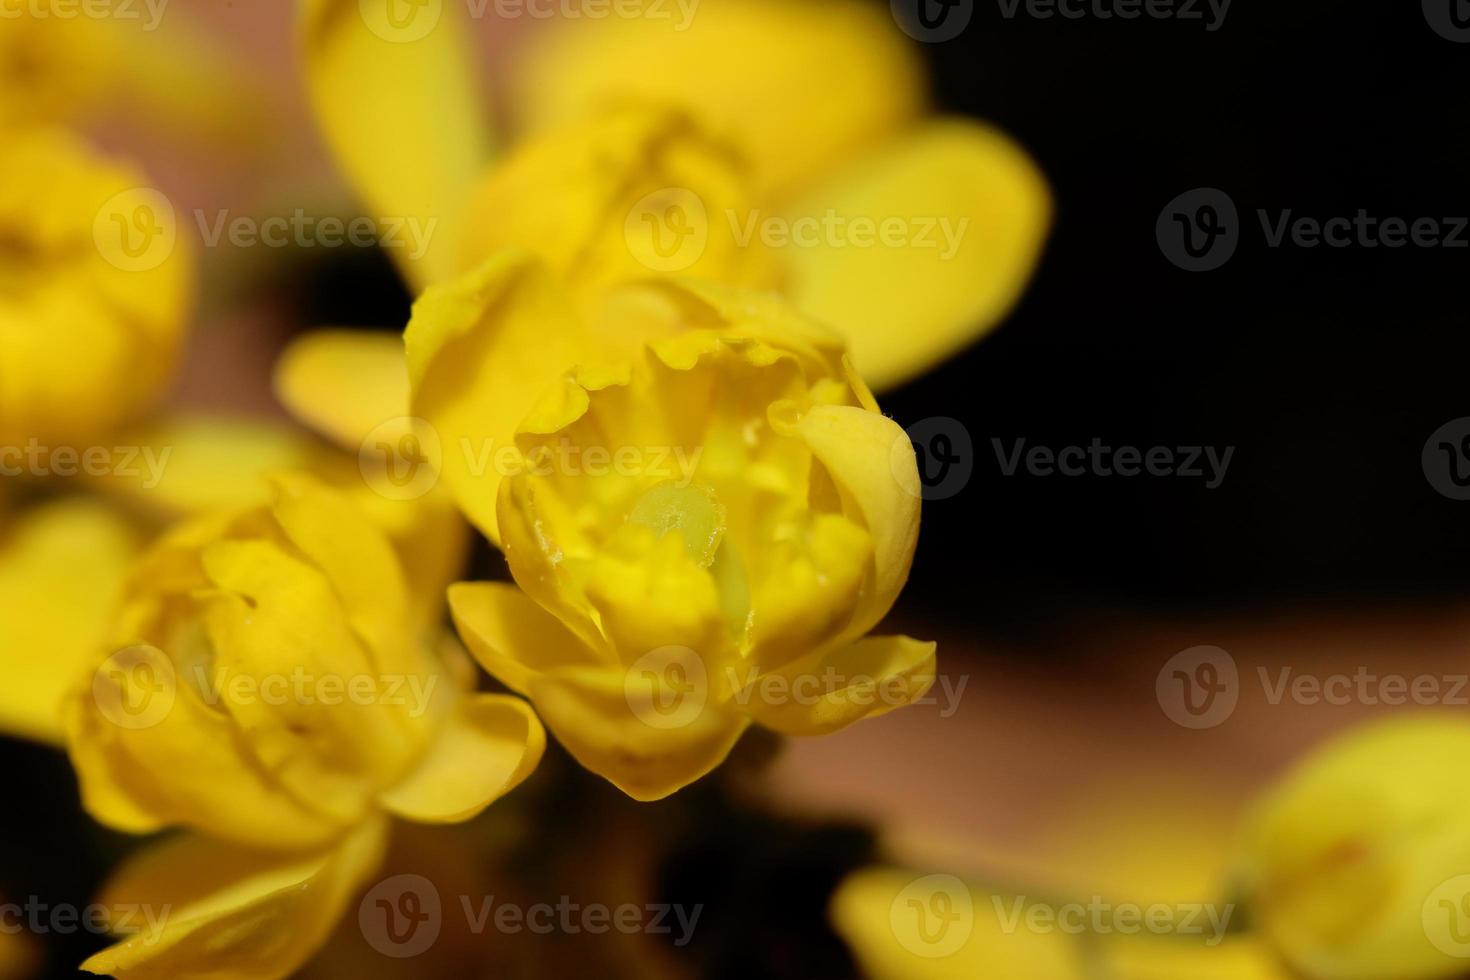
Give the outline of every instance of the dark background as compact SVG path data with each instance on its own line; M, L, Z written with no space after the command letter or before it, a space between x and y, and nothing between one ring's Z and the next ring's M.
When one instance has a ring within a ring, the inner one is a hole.
M1432 431L1470 412L1463 289L1470 249L1268 248L1255 209L1309 216L1445 217L1466 215L1470 148L1455 96L1470 70L1470 48L1432 32L1418 3L1236 1L1213 34L1199 21L1133 20L1003 18L997 0L977 0L971 26L952 42L926 45L942 108L992 120L1028 147L1052 182L1057 208L1054 229L1036 278L1018 309L997 332L932 375L884 398L884 408L905 425L933 415L962 421L975 442L975 478L960 495L927 504L908 608L974 610L971 621L1020 639L1093 611L1199 611L1310 603L1385 603L1457 595L1469 583L1470 505L1440 496L1425 478L1419 454ZM1215 491L1187 478L1002 477L990 439L1036 445L1236 446L1225 481ZM1155 239L1155 220L1176 194L1216 186L1233 197L1244 225L1238 252L1218 271L1189 273L1166 261Z

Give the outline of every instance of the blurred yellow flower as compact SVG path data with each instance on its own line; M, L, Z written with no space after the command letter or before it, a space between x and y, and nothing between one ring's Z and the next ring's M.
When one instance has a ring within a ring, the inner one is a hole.
M384 215L441 220L429 257L404 267L415 288L445 280L459 258L484 243L543 251L554 265L571 256L594 275L637 258L644 273L709 275L702 250L709 239L716 257L730 238L751 255L741 264L782 289L797 309L842 331L858 369L876 387L894 386L937 364L997 324L1017 301L1037 261L1051 218L1050 189L1027 153L996 129L962 118L927 119L922 65L902 31L877 5L861 2L792 3L788 0L730 0L699 6L685 24L645 15L561 21L520 56L510 90L529 150L488 178L497 188L469 207L491 145L470 61L465 12L451 4L417 9L408 26L394 31L356 14L349 0L305 0L302 6L308 79L319 124L366 204ZM712 132L751 190L734 200L720 161L676 151L605 121L631 106L675 107ZM590 224L621 228L626 220L635 232L615 261L603 238L584 256L577 235ZM616 181L637 166L646 193L624 201ZM514 218L486 205L512 203ZM476 262L494 253L481 248L469 253Z
M35 947L25 936L6 930L0 930L0 980L22 980L39 975L40 958Z
M154 403L171 371L184 329L191 291L192 256L178 236L171 203L130 166L102 158L72 136L54 130L27 130L0 141L0 446L35 447L44 454L65 443L85 445Z
M74 498L48 503L24 511L0 539L0 654L7 682L0 686L0 731L58 745L63 741L62 708L80 667L102 639L114 600L139 545L137 532L122 515L102 501Z
M222 976L284 976L324 939L357 883L376 866L386 814L437 824L468 819L523 780L539 761L545 734L527 705L514 697L472 694L450 662L427 645L413 616L403 572L385 536L345 498L309 477L282 476L273 505L187 523L164 537L136 566L127 584L108 650L68 705L68 741L88 811L107 825L138 834L183 825L209 838L165 845L123 873L123 889L179 906L159 937L133 937L91 960L88 969L141 976L176 976L207 963Z
M450 603L466 643L492 674L532 699L549 727L582 763L640 800L664 797L718 766L750 721L790 734L823 734L920 697L934 679L934 645L899 637L864 637L888 611L907 577L918 532L920 497L914 451L902 430L878 411L871 395L846 363L839 340L768 295L703 284L638 283L609 291L594 316L584 319L560 280L524 253L506 253L453 284L431 288L418 303L406 335L414 409L441 447L435 461L468 517L503 547L518 585L466 584L451 589Z
M1302 761L1260 804L1246 828L1240 867L1255 923L1303 976L1319 980L1422 980L1463 975L1470 957L1470 833L1464 816L1470 811L1470 722L1457 714L1421 713L1380 720L1332 741Z

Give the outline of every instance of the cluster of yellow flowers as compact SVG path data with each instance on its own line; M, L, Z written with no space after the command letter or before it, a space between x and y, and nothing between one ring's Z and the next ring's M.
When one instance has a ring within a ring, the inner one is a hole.
M580 764L638 800L659 800L713 771L752 723L788 735L822 735L921 697L935 678L935 644L872 633L900 595L915 552L922 494L912 446L873 395L942 361L998 322L1020 296L1050 226L1050 194L1034 163L1004 135L972 121L928 117L920 63L881 7L850 0L817 5L764 0L713 2L682 32L649 17L562 24L533 38L509 84L513 141L502 154L485 124L463 10L444 3L425 32L377 21L358 0L303 0L301 51L315 116L342 170L372 213L434 223L422 253L395 255L418 300L402 337L334 328L298 338L276 368L280 401L323 441L261 427L149 415L169 378L188 324L195 259L133 165L104 157L64 127L107 93L82 87L130 56L92 23L32 17L0 32L0 77L24 75L35 96L0 87L0 446L41 445L37 469L119 432L176 454L156 482L111 473L59 502L13 504L0 550L0 725L32 738L66 744L91 815L127 833L186 830L130 860L107 890L115 898L172 905L163 934L123 938L83 968L122 977L272 978L291 974L320 947L382 858L389 817L439 824L467 820L526 779L543 755L546 727ZM1245 870L1266 942L1309 977L1447 977L1442 954L1407 934L1420 909L1408 900L1470 837L1443 829L1444 853L1411 870L1392 833L1455 813L1402 760L1401 738L1451 766L1465 733L1446 729L1386 736L1307 770L1255 823ZM761 226L831 215L924 215L965 229L942 251L878 236L870 248L782 247ZM888 914L890 879L856 881L839 899L838 920L875 971L915 977L938 961L910 960L864 917ZM461 582L466 520L503 552L515 583ZM175 94L148 57L148 90L185 123L208 114ZM813 699L767 699L751 692L815 677L841 679ZM477 693L475 667L444 623L452 617L458 640L511 695ZM939 965L994 976L993 949ZM135 516L140 507L176 522L159 535ZM1033 963L1006 976L1065 976Z

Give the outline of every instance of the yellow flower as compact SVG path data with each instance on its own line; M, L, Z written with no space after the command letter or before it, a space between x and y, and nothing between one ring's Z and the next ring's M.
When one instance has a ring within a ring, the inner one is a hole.
M23 446L33 439L46 451L61 443L86 443L141 412L155 400L170 373L183 332L191 287L191 256L179 239L170 203L129 166L100 157L76 139L54 130L27 130L0 141L0 445Z
M750 721L791 734L821 734L920 697L934 678L934 645L899 637L864 638L890 608L908 574L918 531L919 487L912 446L846 364L839 341L771 296L711 285L651 283L610 290L595 317L584 320L560 281L524 253L507 253L453 284L431 288L417 305L406 336L415 413L432 427L443 475L469 518L504 549L518 585L466 584L450 590L451 607L467 645L497 678L532 699L548 726L580 761L640 800L663 797L718 766Z
M449 662L426 644L413 616L403 572L385 536L343 497L308 477L280 477L274 505L187 523L164 537L136 566L127 584L107 650L69 704L68 744L89 813L110 826L138 834L181 825L203 836L160 846L123 873L119 889L176 908L160 936L134 936L89 961L87 969L135 976L179 976L207 964L221 976L285 976L324 940L359 881L376 867L387 814L433 824L466 820L523 780L539 761L545 734L527 705L514 697L472 694Z
M1376 722L1328 743L1304 760L1263 800L1245 829L1241 867L1255 921L1295 969L1314 980L1422 980L1463 975L1470 952L1470 834L1464 817L1470 810L1470 723L1456 714L1422 713Z
M526 202L501 192L491 198L518 204L518 217L493 212L495 244L533 249L557 266L587 223L648 222L644 235L738 240L751 253L776 241L775 279L797 309L840 330L862 375L877 388L893 386L932 367L996 325L1017 301L1038 259L1052 212L1047 183L1021 147L991 127L961 118L928 119L920 60L898 27L877 5L857 0L805 4L783 0L723 0L702 6L687 25L648 15L561 22L515 61L510 101L521 118L520 144L546 139L532 167L522 156L518 177L539 177L539 192ZM440 220L431 252L422 262L405 262L405 273L416 288L447 279L487 223L484 191L478 208L469 207L491 145L468 56L464 11L453 4L423 4L397 29L358 12L356 0L305 0L302 7L308 79L319 124L366 203L380 215ZM687 176L709 177L708 160L670 154L635 130L618 143L604 116L632 104L681 108L734 152L751 193L731 204L727 183L688 185ZM635 213L606 193L648 145L655 149L654 188ZM684 249L643 271L706 276L696 249ZM599 248L587 257L595 273L608 269L610 252ZM524 189L526 180L493 171L489 181ZM753 255L745 265L763 270L771 257ZM628 246L636 259L651 249L646 244Z

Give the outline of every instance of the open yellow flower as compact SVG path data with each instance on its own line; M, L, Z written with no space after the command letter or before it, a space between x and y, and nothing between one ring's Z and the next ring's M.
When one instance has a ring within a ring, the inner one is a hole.
M516 61L510 100L521 120L520 140L550 139L632 104L674 106L708 127L746 162L753 194L737 209L679 181L686 168L669 167L666 182L633 220L651 219L648 235L738 237L744 249L779 240L778 278L795 308L842 331L860 373L877 388L899 384L945 359L1000 322L1020 296L1039 255L1050 222L1051 200L1045 181L1024 151L999 131L968 119L927 119L921 64L906 37L878 5L852 0L809 4L782 0L725 0L701 6L686 25L648 14L556 23ZM307 0L302 15L308 77L320 126L368 205L384 215L438 217L442 223L429 257L404 269L415 288L445 279L486 213L468 208L488 154L474 74L466 54L467 17L454 4L419 5L408 24L393 30L358 12L356 0ZM592 177L545 210L543 225L564 230L609 214L597 211L598 165L618 173L636 141L607 155L553 160L545 187L590 169ZM551 234L498 243L558 251L565 235ZM659 274L686 272L692 263L679 260L650 267Z
M169 375L182 337L192 286L190 253L179 238L171 205L130 166L102 158L75 138L56 130L27 130L0 141L0 445L20 447L35 439L43 451L67 443L84 445L153 404Z
M1301 762L1261 803L1246 828L1240 870L1251 899L1253 918L1283 955L1303 976L1319 980L1423 980L1464 975L1470 951L1470 833L1465 818L1470 806L1470 723L1456 713L1419 713L1379 721L1332 741Z
M542 728L525 703L513 697L472 694L416 628L402 571L387 538L343 497L308 477L280 477L274 505L188 522L162 539L136 566L124 594L107 653L72 699L67 720L69 746L88 811L107 825L138 834L181 825L202 836L159 846L123 872L119 889L176 907L160 936L133 936L89 961L87 969L125 976L214 976L286 976L323 941L359 882L376 867L387 815L434 823L465 821L520 782L534 769L545 743Z
M406 335L415 412L439 441L439 466L468 517L503 547L518 585L468 584L451 589L450 604L466 644L495 676L532 699L548 726L580 761L640 800L664 797L716 767L751 721L791 734L821 734L912 701L934 680L934 645L899 637L864 638L890 608L908 574L918 530L920 496L913 448L845 362L840 341L770 296L711 285L646 283L609 290L595 316L586 318L559 280L525 253L506 253L453 284L431 288L418 303Z

